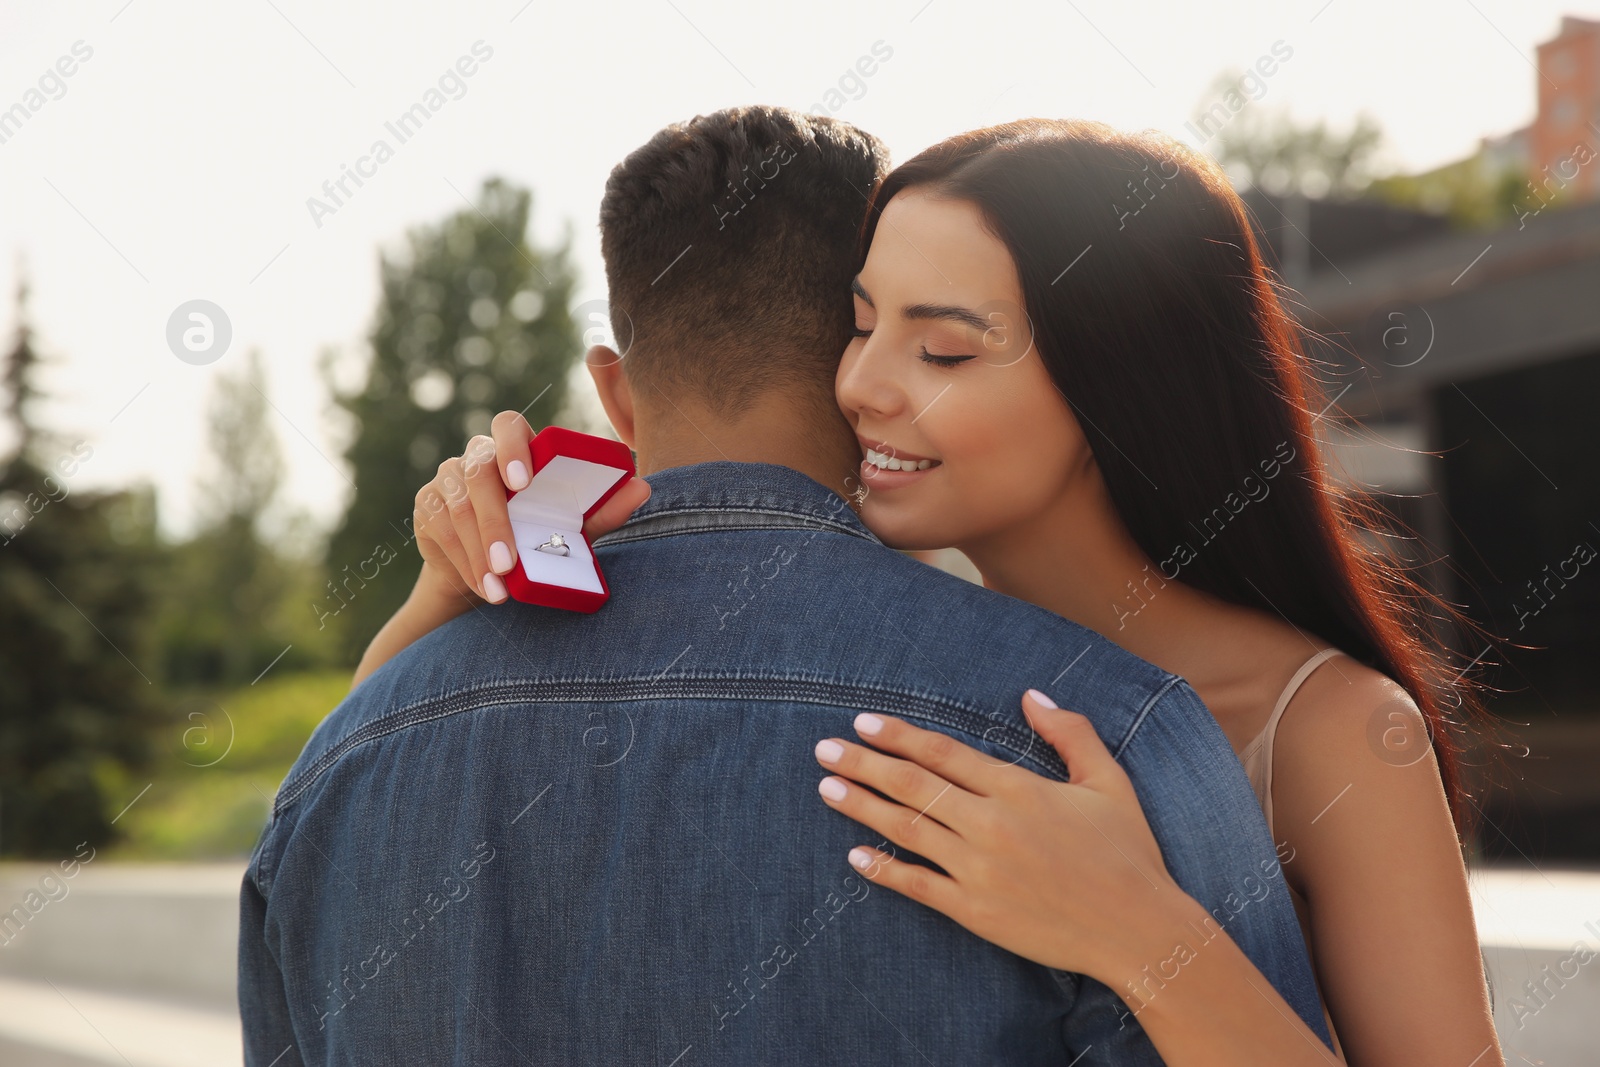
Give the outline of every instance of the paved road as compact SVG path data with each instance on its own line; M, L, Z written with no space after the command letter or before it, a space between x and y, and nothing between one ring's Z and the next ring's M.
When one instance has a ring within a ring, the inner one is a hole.
M211 1067L241 1062L233 969L240 864L142 866L86 866L70 884L68 895L43 905L20 931L0 933L0 1063L12 1067ZM1495 993L1497 1019L1508 1064L1559 1067L1600 1067L1600 872L1499 870L1476 871L1473 879L1479 928ZM0 865L0 910L22 901L47 869L21 865Z

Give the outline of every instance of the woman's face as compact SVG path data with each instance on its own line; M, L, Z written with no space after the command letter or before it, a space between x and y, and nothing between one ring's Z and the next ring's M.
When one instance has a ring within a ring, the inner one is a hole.
M856 338L847 346L836 376L836 397L864 449L861 476L867 490L860 517L885 543L902 550L974 546L986 538L1058 515L1092 469L1092 455L1071 410L1045 370L1024 311L1019 278L1007 247L984 228L980 210L968 201L940 198L919 187L898 192L884 209L854 291ZM1063 248L1063 267L1075 252Z

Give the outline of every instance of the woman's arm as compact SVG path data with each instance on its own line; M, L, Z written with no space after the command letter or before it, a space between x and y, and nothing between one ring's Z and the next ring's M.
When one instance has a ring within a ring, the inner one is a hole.
M408 599L384 625L369 644L354 674L352 689L379 667L419 638L454 618L482 604L483 600L466 591L451 587L449 578L432 565L425 562Z
M1152 909L1143 928L1147 948L1091 975L1117 991L1170 1067L1197 1067L1201 1065L1327 1065L1347 1062L1329 1050L1225 931L1216 928L1214 918L1203 906L1173 885L1171 898L1163 910ZM1174 975L1154 987L1148 977L1153 972Z
M1380 673L1340 657L1310 676L1278 727L1274 760L1274 820L1278 835L1294 850L1283 871L1308 902L1314 966L1343 1050L1350 1062L1365 1067L1405 1064L1499 1067L1504 1061L1493 1024L1465 868L1424 719L1408 693Z
M849 859L875 881L940 911L980 937L1046 966L1088 975L1119 993L1167 1064L1175 1067L1328 1065L1340 1062L1202 907L1172 880L1129 780L1086 719L1029 695L1022 703L1035 729L1066 761L1072 781L1063 783L993 759L946 735L887 716L860 715L856 727L875 749L831 738L818 744L817 759L844 777L825 778L819 789L830 805L943 868L948 875L859 846ZM1164 977L1157 987L1146 980L1153 971Z
M424 563L410 597L370 642L354 675L351 688L420 637L481 603L505 601L507 594L500 576L514 565L515 540L511 532L505 487L515 480L519 489L529 483L528 459L532 430L518 413L502 412L492 423L497 437L474 436L461 456L446 459L415 497L412 521L415 544Z

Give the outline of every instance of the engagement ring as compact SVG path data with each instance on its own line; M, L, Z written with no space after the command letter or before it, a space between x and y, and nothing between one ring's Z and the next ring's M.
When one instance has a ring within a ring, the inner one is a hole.
M565 556L569 554L569 547L560 533L553 533L547 541L536 546L536 551L540 551Z

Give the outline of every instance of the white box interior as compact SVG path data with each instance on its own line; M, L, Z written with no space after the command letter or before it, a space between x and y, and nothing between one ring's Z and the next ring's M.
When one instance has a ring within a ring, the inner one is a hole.
M610 487L627 474L625 470L568 456L555 456L535 473L530 485L510 498L507 505L520 565L531 581L599 593L603 591L594 559L580 532L584 514ZM536 550L536 546L545 542L556 532L561 533L570 550L566 556Z

